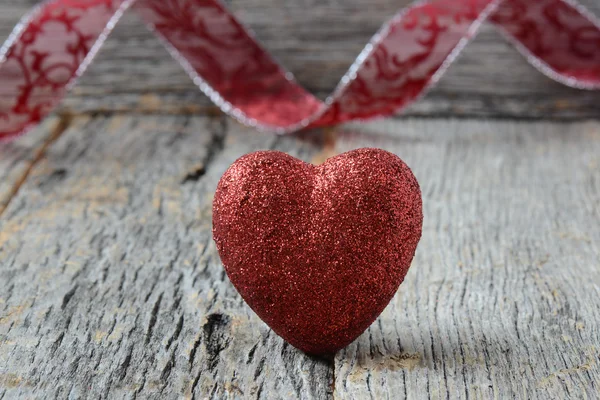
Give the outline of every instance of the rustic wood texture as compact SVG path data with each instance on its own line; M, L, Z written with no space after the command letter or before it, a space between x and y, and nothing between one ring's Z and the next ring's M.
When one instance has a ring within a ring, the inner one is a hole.
M192 397L231 398L244 397L267 398L325 398L331 389L332 373L331 362L309 358L279 339L249 310L226 278L211 238L211 198L221 173L239 156L257 148L277 148L308 159L318 147L293 138L281 139L236 128L227 129L225 120L200 117L134 117L98 118L74 118L71 126L46 152L4 214L0 226L0 398L119 398L132 396L163 398Z
M600 116L600 94L565 88L540 75L490 28L486 28L434 89L404 114L428 118L403 118L282 137L260 134L216 113L158 42L130 15L118 26L93 65L56 114L26 136L0 146L0 399L29 398L399 399L508 398L531 399L598 398L600 382L600 121L579 119ZM385 148L404 158L422 184L425 218L423 237L406 280L384 313L358 340L329 360L310 358L286 344L252 313L226 278L211 238L211 200L219 177L238 156L257 149L280 149L314 164L343 151L366 146ZM377 0L365 7L363 1L229 1L272 51L309 88L321 96L328 93L380 23L407 1ZM0 41L18 19L36 1L0 0ZM494 119L454 119L447 116L490 116ZM518 121L532 119L574 119L570 122ZM600 2L585 1L600 15Z
M600 95L596 92L584 91L568 88L549 79L530 66L516 50L502 39L491 26L485 26L481 33L466 49L435 88L423 98L403 112L408 116L458 116L574 119L600 116ZM306 0L231 0L227 3L256 33L258 37L283 65L289 68L304 86L323 99L330 93L369 39L386 20L410 1L378 0L367 3L360 0L328 1ZM106 111L179 114L204 113L214 108L156 39L143 25L134 13L128 13L118 25L89 69L60 108L71 113ZM0 40L7 36L13 26L35 1L0 0ZM596 0L582 0L587 5L600 16L600 3Z
M356 147L377 146L395 152L410 165L421 184L424 198L424 221L423 236L411 269L397 295L375 324L355 342L339 353L335 360L335 398L414 399L419 398L534 399L597 398L600 388L600 167L600 123L559 124L553 123L499 123L468 121L418 121L384 122L339 133L337 151L342 152Z
M408 119L281 138L258 134L222 118L174 116L121 116L113 117L74 117L69 128L46 150L0 220L0 398L58 397L121 398L337 398L341 399L384 398L594 398L600 383L599 288L600 126L597 122L561 124ZM409 163L422 185L425 209L423 238L412 267L397 296L373 326L332 361L311 358L285 344L248 309L225 276L210 235L211 198L220 175L236 157L255 149L276 148L315 163L338 152L364 146L375 146L394 151Z

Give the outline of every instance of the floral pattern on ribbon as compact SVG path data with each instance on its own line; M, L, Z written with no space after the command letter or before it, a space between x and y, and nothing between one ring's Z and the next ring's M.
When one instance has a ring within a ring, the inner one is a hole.
M434 0L418 2L402 10L383 26L361 52L332 95L322 102L299 85L290 73L277 63L254 37L219 0L49 0L38 6L21 20L0 50L0 139L14 137L35 126L52 111L86 68L120 17L128 8L133 7L205 94L224 111L245 124L275 133L287 133L308 127L331 125L346 121L386 116L396 113L413 102L437 81L484 21L492 22L525 55L529 62L546 75L564 84L583 89L600 89L600 25L593 15L572 0Z

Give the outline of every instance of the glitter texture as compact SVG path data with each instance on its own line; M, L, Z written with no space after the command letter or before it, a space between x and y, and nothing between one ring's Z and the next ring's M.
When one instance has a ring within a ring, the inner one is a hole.
M230 279L248 305L278 334L295 347L312 354L332 354L352 342L375 320L389 302L404 279L414 255L422 230L422 201L418 182L406 164L397 156L381 149L364 148L348 152L329 159L321 166L314 166L278 151L261 151L245 155L230 166L219 182L213 204L213 235L222 261Z

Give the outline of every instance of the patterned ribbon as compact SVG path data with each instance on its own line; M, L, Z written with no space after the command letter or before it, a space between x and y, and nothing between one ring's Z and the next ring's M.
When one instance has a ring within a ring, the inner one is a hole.
M364 48L331 95L323 102L311 95L296 82L291 74L273 60L270 55L219 0L49 0L38 6L20 21L0 50L0 139L16 136L35 126L56 107L68 90L83 73L123 13L132 6L205 94L224 111L245 124L273 133L289 133L303 128L336 124L344 121L386 116L397 112L415 100L430 86L434 84L486 20L494 24L538 70L563 84L582 89L600 89L600 21L573 0L434 0L418 2L402 10L383 26Z

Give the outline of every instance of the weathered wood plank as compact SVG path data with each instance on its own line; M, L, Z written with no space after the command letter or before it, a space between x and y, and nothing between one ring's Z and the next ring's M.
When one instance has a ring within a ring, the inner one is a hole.
M411 269L394 300L370 329L335 358L335 399L426 399L467 398L534 399L597 398L600 388L600 123L572 124L457 121L409 120L403 123L390 121L339 130L335 152L343 152L357 147L376 146L395 152L410 165L421 184L424 200L424 221L423 236Z
M600 384L599 350L600 234L600 124L595 122L566 124L429 120L389 121L337 130L337 143L307 135L297 138L275 138L204 117L100 117L93 119L77 118L34 168L0 222L0 397L154 397L199 396L203 397L314 398L331 397L330 381L335 386L334 398L580 398L593 398ZM425 210L424 234L413 265L397 296L373 326L335 358L335 377L330 363L309 358L285 345L249 311L225 277L210 237L210 199L219 176L238 155L259 148L277 148L312 161L360 146L376 146L396 152L411 165L422 186Z
M211 238L211 199L220 175L240 155L259 148L278 148L309 160L319 148L318 142L261 135L234 125L230 128L223 117L140 117L88 118L74 117L73 124L44 154L0 220L0 398L181 398L326 398L331 390L332 362L309 358L280 340L249 310L227 279Z
M531 118L567 118L598 117L600 113L600 93L567 88L547 78L535 70L488 25L467 48L436 87L425 97L405 111L404 116L489 116ZM360 0L343 1L233 0L228 3L282 63L291 70L302 84L322 98L329 94L368 40L385 20L409 1L381 0L370 2L368 7ZM140 22L134 14L126 16L116 28L95 61L62 105L63 110L74 112L117 111L131 111L155 113L205 113L213 106L193 85L185 73ZM0 0L0 37L5 37L18 19L32 3L18 0ZM600 3L595 0L584 0L586 4L600 15Z

